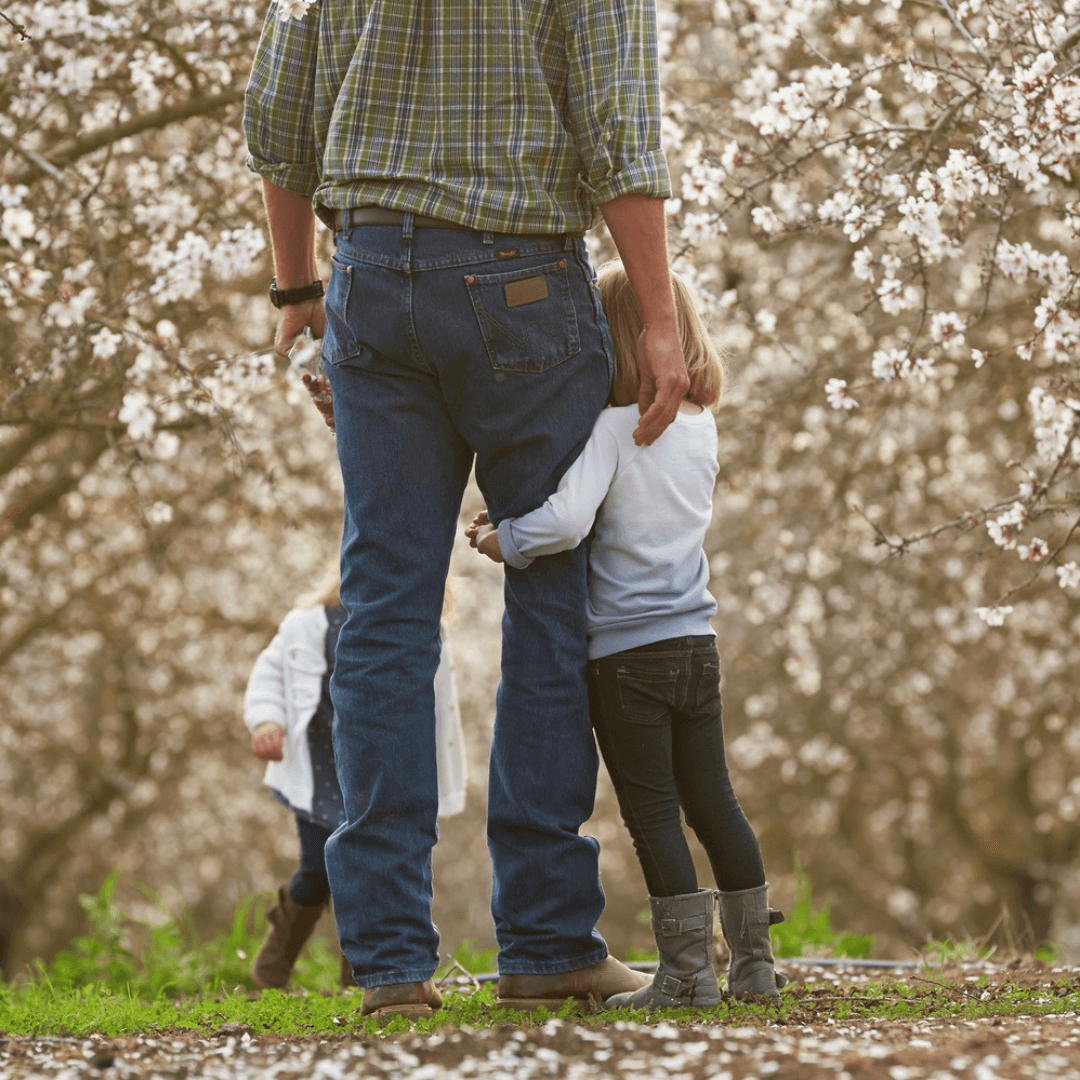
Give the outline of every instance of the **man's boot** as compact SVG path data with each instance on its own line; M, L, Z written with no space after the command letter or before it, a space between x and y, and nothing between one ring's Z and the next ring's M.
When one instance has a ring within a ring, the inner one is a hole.
M297 905L289 897L285 886L278 889L278 902L266 912L269 925L259 950L252 965L251 975L256 987L285 989L289 982L296 959L313 932L316 923L328 905L307 906Z
M712 963L713 891L701 889L696 893L664 898L650 897L651 926L655 935L659 954L657 971L649 984L633 992L616 994L604 1001L607 1008L631 1007L641 1009L653 1009L688 1006L706 1008L718 1005L721 999Z
M353 975L352 966L339 948L339 983L342 988L354 987L357 986Z
M587 967L563 973L547 975L514 973L499 974L497 1005L521 1011L530 1011L542 1006L552 1010L558 1010L568 998L581 1002L587 1002L596 999L605 1000L613 994L635 991L649 984L649 976L633 970L609 955L605 960Z
M787 984L787 978L775 971L769 932L770 925L784 920L782 913L771 911L768 905L766 885L736 892L718 892L723 933L730 950L726 989L739 1001L749 992L766 998L775 1006L780 1006L779 988Z
M420 982L381 985L364 990L361 1006L361 1016L397 1014L410 1019L429 1018L442 1007L442 996L432 979Z

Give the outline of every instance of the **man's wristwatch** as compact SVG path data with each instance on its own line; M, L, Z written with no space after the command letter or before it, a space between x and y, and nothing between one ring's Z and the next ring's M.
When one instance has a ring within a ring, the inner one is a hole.
M325 296L322 280L317 280L307 285L290 289L282 290L277 287L276 278L271 281L269 289L269 300L275 308L279 309L285 306L295 305Z

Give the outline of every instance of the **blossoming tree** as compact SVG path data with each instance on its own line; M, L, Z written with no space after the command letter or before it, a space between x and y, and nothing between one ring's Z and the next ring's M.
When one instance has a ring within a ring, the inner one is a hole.
M241 861L232 852L253 847L252 824L264 809L256 781L236 777L246 763L237 710L247 667L299 590L319 579L340 531L332 442L300 390L270 359L271 312L264 298L268 277L257 183L246 170L237 114L261 12L254 4L51 1L0 4L0 161L0 669L0 788L0 869L24 895L32 912L27 949L46 952L65 939L78 891L98 888L104 869L116 863L156 888L175 887L196 910L226 916L239 891L274 883L267 869L273 843Z
M1080 815L1080 742L1075 729L1080 593L1080 377L1078 139L1080 132L1080 4L983 0L865 3L720 0L673 5L662 21L668 52L669 146L682 198L673 219L681 265L712 301L716 328L730 344L735 374L721 422L723 478L716 505L714 580L723 607L717 630L729 649L732 750L756 818L778 852L793 842L808 854L813 877L904 936L1003 930L1030 944L1047 937L1055 905L1063 939L1078 897L1073 858Z
M897 943L962 932L1066 941L1080 911L1080 881L1072 864L1080 812L1080 757L1074 672L1080 668L1080 440L1077 141L1080 124L1080 1L1066 0L669 0L659 8L666 100L665 136L676 189L670 216L675 264L699 291L731 356L715 522L709 541L736 787L763 838L775 884L795 849L846 924ZM238 107L265 4L219 0L0 0L0 715L0 865L32 901L31 950L62 942L73 893L96 885L114 862L158 889L170 883L207 918L225 918L238 888L267 884L282 843L260 840L265 806L245 757L237 707L247 668L283 611L333 549L340 507L331 442L293 379L270 359L269 263L255 178L245 170ZM271 17L317 17L317 3L288 0ZM613 834L614 805L603 806L597 831ZM463 921L462 937L489 931Z

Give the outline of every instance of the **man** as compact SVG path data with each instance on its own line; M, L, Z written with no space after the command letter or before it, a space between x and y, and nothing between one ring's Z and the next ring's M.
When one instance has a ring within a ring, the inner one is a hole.
M341 595L349 617L340 635L333 684L336 759L348 820L326 847L341 946L365 992L363 1010L427 1015L441 1003L431 979L438 962L438 934L431 921L431 860L437 804L432 683L439 656L439 612L461 498L473 463L492 523L541 505L582 448L607 397L612 349L581 236L600 211L620 252L643 317L640 444L652 443L671 421L688 386L669 286L663 200L669 193L660 129L654 0L444 0L275 0L267 17L247 92L245 116L251 167L263 177L276 269L271 297L281 309L277 349L284 355L305 327L323 338L345 494ZM594 926L603 908L595 841L578 833L593 808L596 760L584 685L585 546L506 573L502 668L489 773L488 828L502 1003L523 1008L636 989L649 980L612 959ZM314 255L315 212L335 230L336 250L325 310Z

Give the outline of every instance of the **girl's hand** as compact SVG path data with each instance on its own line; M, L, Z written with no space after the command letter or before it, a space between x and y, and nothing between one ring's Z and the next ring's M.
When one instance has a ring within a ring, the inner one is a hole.
M254 756L261 761L283 761L284 730L276 725L258 734L252 736L251 746Z
M469 538L470 546L497 563L504 563L499 541L498 528L490 524L487 512L483 510L477 514L470 525L465 528L465 535Z
M474 518L470 525L465 528L465 535L469 539L471 548L478 548L477 537L482 527L489 526L489 519L486 510L481 510Z
M474 541L470 543L480 552L496 563L504 563L497 526L486 525L479 528Z

